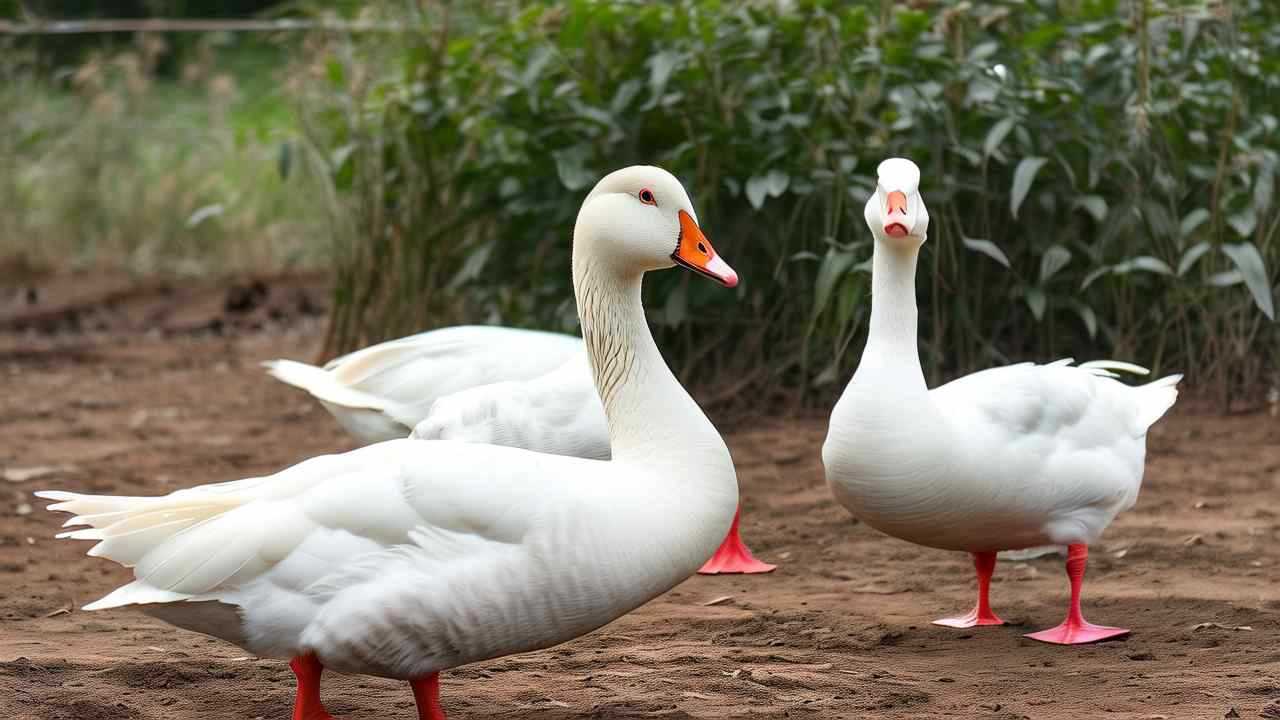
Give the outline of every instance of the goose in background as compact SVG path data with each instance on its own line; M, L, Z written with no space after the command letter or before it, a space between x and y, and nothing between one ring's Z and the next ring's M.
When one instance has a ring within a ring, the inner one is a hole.
M443 328L380 343L331 360L322 367L283 358L262 363L268 373L280 381L308 392L351 434L365 444L406 437L426 417L435 401L462 390L498 382L518 382L544 375L574 357L585 364L585 353L580 338L565 334L503 327L467 325ZM594 394L589 376L583 376L585 392Z

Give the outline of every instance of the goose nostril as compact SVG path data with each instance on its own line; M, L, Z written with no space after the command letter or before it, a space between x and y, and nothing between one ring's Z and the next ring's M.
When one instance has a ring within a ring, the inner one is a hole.
M698 250L705 255L709 254L705 244L703 242L699 242L697 245Z

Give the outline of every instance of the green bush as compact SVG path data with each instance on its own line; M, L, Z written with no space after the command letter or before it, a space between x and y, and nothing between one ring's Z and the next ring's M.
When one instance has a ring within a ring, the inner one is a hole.
M708 235L744 279L735 293L677 272L653 275L646 295L665 350L683 375L720 378L718 399L745 397L748 387L823 395L838 389L855 365L868 314L870 238L860 213L880 158L902 154L918 161L933 220L919 278L923 358L933 379L1012 360L1108 356L1179 371L1228 393L1275 381L1280 336L1273 321L1280 218L1274 198L1280 58L1280 5L1262 0L1215 4L1111 0L964 2L770 2L575 0L422 5L402 39L327 37L316 49L305 111L314 156L331 177L333 225L340 261L330 351L465 319L572 330L569 233L581 198L598 176L637 161L665 166L687 182Z

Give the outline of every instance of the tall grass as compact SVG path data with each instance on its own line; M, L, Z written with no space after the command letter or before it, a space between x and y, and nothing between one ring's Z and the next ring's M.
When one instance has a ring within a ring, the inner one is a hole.
M119 47L104 46L68 69L41 67L34 54L11 42L0 49L0 192L0 255L23 254L36 263L118 267L139 273L199 273L320 264L327 258L323 241L324 213L316 211L315 185L296 169L291 150L295 137L289 105L269 48L226 47L218 38L207 37L183 61L174 77L163 77L156 68L168 54L163 37L144 34Z
M921 265L922 344L934 380L995 363L1034 358L1116 356L1188 375L1227 398L1279 380L1280 338L1274 319L1280 222L1273 191L1278 167L1275 100L1280 87L1280 6L1260 0L1214 3L1096 0L974 3L772 2L577 0L568 3L513 0L476 5L423 1L401 18L412 28L403 45L332 36L316 40L306 118L312 145L332 183L337 233L341 253L331 352L425 327L472 319L572 330L568 235L578 203L594 179L633 161L664 165L686 180L712 239L745 279L734 294L671 272L654 277L647 298L675 365L688 376L728 378L724 398L746 397L750 388L785 388L789 396L822 396L838 389L857 359L867 322L869 237L860 215L879 158L907 154L923 166L934 231Z

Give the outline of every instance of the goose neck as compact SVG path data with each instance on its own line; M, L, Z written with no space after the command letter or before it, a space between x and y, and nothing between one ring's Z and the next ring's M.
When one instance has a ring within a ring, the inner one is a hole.
M873 251L872 274L872 305L867 344L859 371L866 369L889 370L924 388L924 380L919 358L918 339L918 314L915 290L915 277L918 258L918 248L895 247L878 240Z
M642 273L620 271L583 253L574 252L574 283L584 340L596 388L607 416L613 459L627 464L657 467L688 480L690 476L725 477L736 480L726 446L705 415L673 375L658 350L648 326L641 301Z

